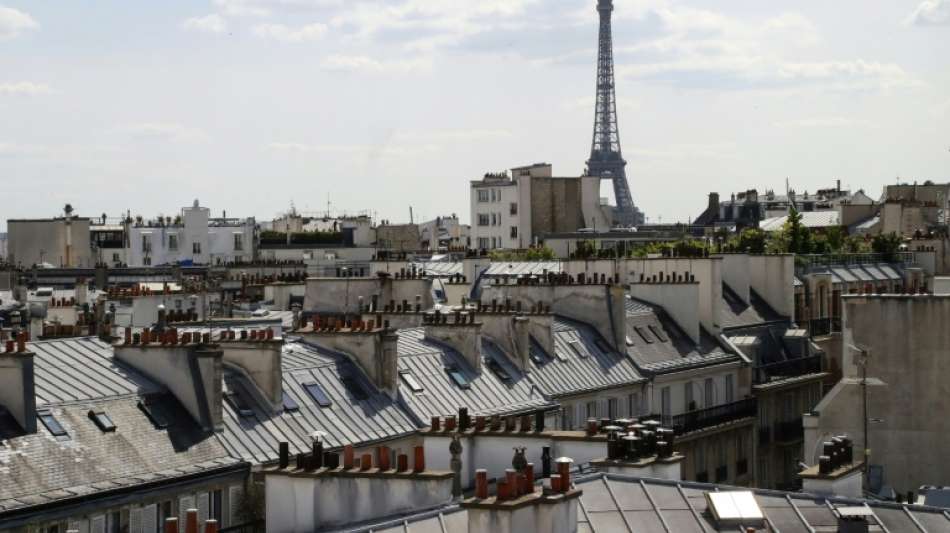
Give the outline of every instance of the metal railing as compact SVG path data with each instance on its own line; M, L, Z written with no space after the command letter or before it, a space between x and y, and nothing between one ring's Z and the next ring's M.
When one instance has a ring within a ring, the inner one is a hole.
M661 419L679 434L687 433L698 430L718 425L743 418L755 416L757 412L756 398L749 398L730 403L703 409L691 411L683 414L665 417Z
M842 266L881 263L902 263L906 265L911 265L916 263L916 254L912 250L890 254L866 253L822 254L806 254L797 256L797 262L803 266Z
M779 379L800 376L814 373L818 373L822 371L822 354L810 356L756 366L753 370L753 382L756 384L764 384Z

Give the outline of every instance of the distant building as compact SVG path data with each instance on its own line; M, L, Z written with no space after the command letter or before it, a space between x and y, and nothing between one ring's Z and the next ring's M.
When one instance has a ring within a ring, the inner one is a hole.
M165 220L136 221L128 225L128 246L126 252L126 260L129 266L153 266L178 263L210 265L254 260L255 254L255 221L253 217L244 219L230 218L212 218L209 208L201 207L196 199L194 205L181 209L181 215L173 221Z
M441 217L419 224L421 247L432 252L447 251L453 249L468 249L470 245L471 226L465 224L461 224L457 216L453 213L451 216Z
M7 257L7 233L3 232L5 233L0 233L0 261L5 261Z
M539 163L527 166L512 168L510 178L508 173L486 174L482 179L470 182L470 191L472 246L479 250L526 248L536 243L545 234L573 232L583 228L610 229L612 217L610 208L599 196L601 178L588 176L576 177L553 177L551 164Z
M15 219L7 221L8 234L7 249L9 262L27 267L46 264L55 267L90 267L95 265L90 245L90 227L91 223L90 218L67 216L48 219Z
M398 254L403 253L420 251L421 247L421 240L419 228L418 224L391 224L386 221L382 221L384 222L376 227L376 240L375 244L377 249L383 252L394 253Z

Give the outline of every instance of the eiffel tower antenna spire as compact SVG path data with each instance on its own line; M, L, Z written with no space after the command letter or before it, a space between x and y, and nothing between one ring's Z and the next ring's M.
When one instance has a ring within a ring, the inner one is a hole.
M587 174L611 180L614 188L616 207L614 215L615 223L624 226L643 225L645 217L633 202L625 171L626 161L622 158L617 118L614 70L612 50L611 16L613 9L613 0L598 0L597 9L600 19L595 112L592 145L590 157L587 163Z

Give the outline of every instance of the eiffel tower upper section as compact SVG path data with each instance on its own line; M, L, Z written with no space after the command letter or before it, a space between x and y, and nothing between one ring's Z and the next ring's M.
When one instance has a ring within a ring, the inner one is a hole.
M614 69L612 50L611 16L613 9L612 0L598 0L597 8L600 19L595 112L592 144L590 157L587 163L587 174L593 176L599 176L612 181L616 200L615 223L624 227L644 224L644 215L634 204L625 173L626 161L622 158L617 118Z

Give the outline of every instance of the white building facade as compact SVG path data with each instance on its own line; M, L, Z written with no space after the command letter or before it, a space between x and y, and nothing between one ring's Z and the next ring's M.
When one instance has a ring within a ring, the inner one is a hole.
M160 221L134 224L128 228L128 247L125 254L128 266L153 266L179 263L210 265L254 260L255 243L255 221L253 217L244 219L210 218L210 208L201 207L196 199L192 207L183 208L175 224L167 224Z

